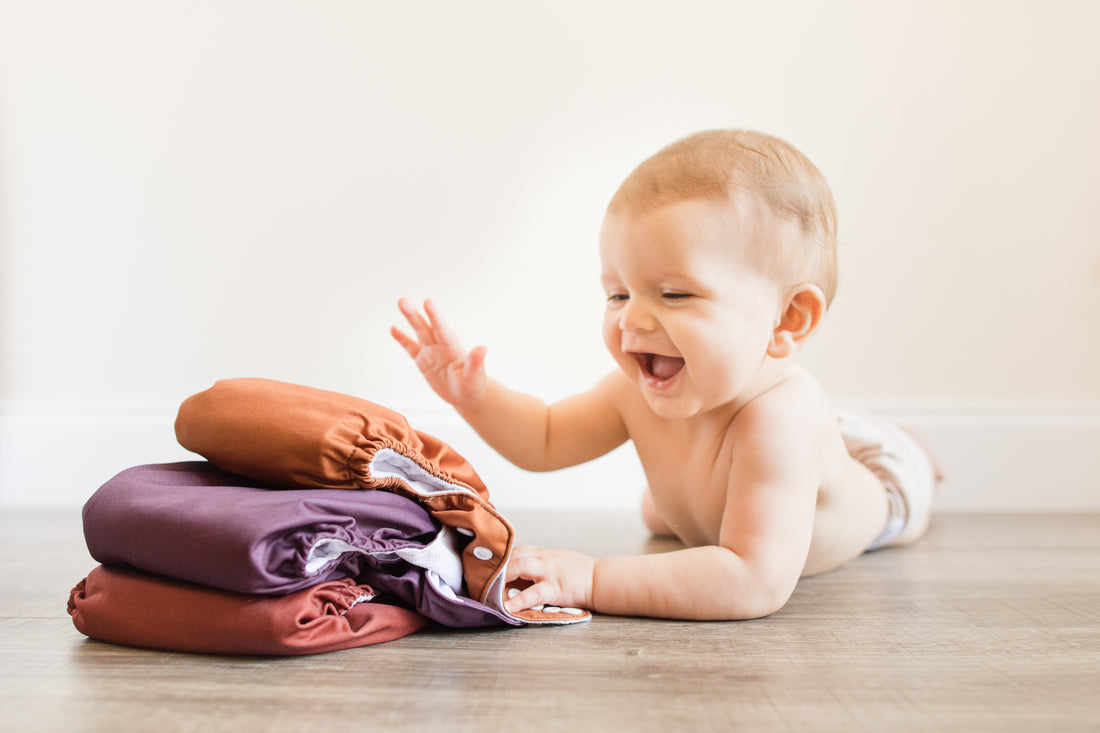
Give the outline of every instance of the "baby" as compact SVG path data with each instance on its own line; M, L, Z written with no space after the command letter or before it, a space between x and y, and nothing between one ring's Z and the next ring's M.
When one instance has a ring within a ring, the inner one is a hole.
M549 471L594 459L632 440L649 482L642 503L643 520L654 533L675 535L687 547L667 553L596 559L571 551L516 547L506 579L526 588L507 603L513 612L541 604L584 607L601 613L686 619L745 619L769 615L785 605L800 578L836 568L871 548L911 543L925 533L936 476L930 458L905 431L869 418L838 415L813 377L793 360L821 323L836 288L836 213L831 191L815 166L787 142L750 131L707 131L678 141L642 163L623 183L607 208L600 237L603 287L607 297L602 336L618 368L587 391L551 405L509 389L486 376L484 345L466 352L431 300L422 313L403 298L398 305L416 336L391 329L429 383L498 452L524 470Z

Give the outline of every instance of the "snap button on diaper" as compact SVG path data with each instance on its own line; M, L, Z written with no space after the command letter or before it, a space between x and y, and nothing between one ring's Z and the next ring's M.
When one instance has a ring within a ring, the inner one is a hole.
M493 553L490 549L483 546L477 546L473 548L473 554L477 559L485 561L491 560L493 557Z

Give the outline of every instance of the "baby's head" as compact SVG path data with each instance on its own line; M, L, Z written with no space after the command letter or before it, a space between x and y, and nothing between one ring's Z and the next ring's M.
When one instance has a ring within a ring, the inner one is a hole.
M747 259L763 275L785 288L807 283L820 287L828 305L835 294L837 277L836 246L837 215L833 196L822 174L803 154L783 140L758 132L739 130L713 130L697 133L669 145L638 166L621 185L608 207L608 214L628 214L647 211L669 204L685 201L702 200L754 213L756 231L762 235L754 238L754 251L746 253Z

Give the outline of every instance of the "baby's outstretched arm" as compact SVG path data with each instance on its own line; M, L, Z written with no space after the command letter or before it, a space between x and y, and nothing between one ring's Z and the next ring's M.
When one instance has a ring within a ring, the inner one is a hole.
M508 565L506 581L524 580L532 583L505 604L512 613L538 605L574 606L608 614L696 620L731 620L757 618L773 613L784 605L793 590L796 578L787 583L775 583L772 579L757 576L755 570L729 549L719 546L696 547L662 554L596 559L571 551L520 546L515 549Z
M432 301L425 302L425 317L405 298L398 305L416 335L410 336L395 327L390 332L413 359L430 386L446 401L450 403L484 440L511 462L527 470L544 471L575 465L608 452L627 440L625 427L601 386L549 406L541 400L509 389L487 377L484 365L487 348L479 345L467 353Z
M702 620L758 618L775 612L787 602L805 566L813 531L818 482L816 442L805 437L804 420L797 412L761 410L750 404L730 429L730 440L740 448L731 458L717 543L657 554L594 559L566 551L524 549L508 564L507 581L528 580L531 584L508 602L511 612L541 604L572 605L607 614Z

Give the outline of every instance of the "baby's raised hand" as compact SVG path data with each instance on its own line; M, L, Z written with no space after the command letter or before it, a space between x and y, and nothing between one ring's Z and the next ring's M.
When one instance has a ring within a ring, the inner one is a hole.
M423 304L427 320L406 298L402 298L397 305L414 331L415 337L411 337L395 327L391 327L391 334L414 360L428 383L439 396L449 403L457 407L475 404L484 395L487 383L484 365L487 348L479 345L467 353L430 299Z
M587 555L571 551L547 549L530 546L516 546L510 558L506 574L506 583L518 580L531 581L531 585L506 601L506 609L512 613L540 605L551 605L591 609L595 560Z

